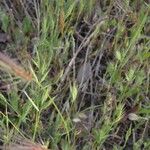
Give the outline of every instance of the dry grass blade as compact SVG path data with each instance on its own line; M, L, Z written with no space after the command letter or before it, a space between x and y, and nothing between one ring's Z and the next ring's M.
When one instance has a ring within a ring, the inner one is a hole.
M11 73L15 74L15 75L20 77L28 81L31 81L32 79L32 74L26 71L24 70L26 69L24 69L9 57L0 52L0 67L1 65L3 69Z

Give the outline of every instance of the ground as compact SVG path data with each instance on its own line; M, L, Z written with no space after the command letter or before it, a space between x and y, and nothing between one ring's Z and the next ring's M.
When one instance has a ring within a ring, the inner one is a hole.
M37 149L44 149L38 145L45 146L46 149L59 150L148 150L150 146L149 138L150 134L149 117L150 119L150 14L150 0L128 0L124 1L118 0L62 0L58 1L38 0L20 0L16 1L6 0L0 2L0 139L2 147L6 146L10 149L15 149L27 146ZM30 139L30 144L28 145L27 139Z

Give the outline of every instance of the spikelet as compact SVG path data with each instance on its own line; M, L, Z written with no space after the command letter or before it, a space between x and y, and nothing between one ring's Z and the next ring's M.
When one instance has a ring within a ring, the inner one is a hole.
M59 19L59 29L62 35L64 34L65 20L64 14L64 10L62 9L60 10Z
M13 142L12 140L9 144L5 144L2 146L2 150L46 150L48 149L43 146L37 143L34 143L32 142L28 139L23 138L18 136L19 137L15 136L13 138Z
M26 70L22 67L9 57L0 52L0 65L4 70L14 74L17 76L18 76L28 81L31 81L32 79L32 74L26 71L24 71Z

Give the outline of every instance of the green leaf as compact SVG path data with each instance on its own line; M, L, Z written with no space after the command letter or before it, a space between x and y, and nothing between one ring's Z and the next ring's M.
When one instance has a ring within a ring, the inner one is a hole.
M127 131L125 136L125 140L124 147L125 147L127 142L129 138L132 133L132 126L130 125L129 129Z
M25 34L31 31L32 30L32 26L31 22L28 17L25 17L23 20L23 31Z
M11 92L10 96L9 100L10 98L10 104L14 111L18 113L18 115L20 111L19 110L19 98L17 93L15 92Z
M116 57L120 62L122 58L120 51L116 51Z
M70 90L72 99L72 103L75 102L75 101L77 97L78 92L77 87L77 86L74 82L72 86L70 83Z
M22 108L22 113L20 118L20 122L25 122L26 116L29 114L32 107L32 103L31 105L30 101L29 101L25 104L24 105Z
M49 99L43 103L42 107L42 111L43 110L47 108L51 105L54 100L54 98L51 98Z
M134 76L135 70L131 68L128 73L127 75L126 73L126 77L127 81L130 81L128 82L132 81Z
M4 32L8 32L7 31L9 24L10 21L8 15L7 16L4 12L0 12L0 19L2 23L2 27L1 27Z
M76 4L76 1L75 1L71 4L70 5L66 13L65 18L66 19L71 15L73 11Z
M142 59L145 60L149 58L150 58L150 52L146 52L142 54Z

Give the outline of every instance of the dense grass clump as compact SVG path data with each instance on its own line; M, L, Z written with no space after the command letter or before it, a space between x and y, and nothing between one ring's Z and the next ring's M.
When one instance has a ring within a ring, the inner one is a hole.
M2 0L0 3L0 142L2 149L35 149L40 150L44 149L61 150L125 150L129 149L138 150L142 149L148 150L150 146L149 136L150 96L150 18L150 5L148 0L131 1L111 0L65 0L20 0L16 1Z

